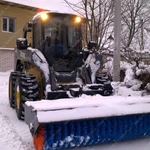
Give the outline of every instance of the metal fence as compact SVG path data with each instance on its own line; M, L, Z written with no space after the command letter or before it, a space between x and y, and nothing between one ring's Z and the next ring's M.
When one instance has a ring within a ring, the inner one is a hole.
M14 49L12 48L0 48L0 72L7 72L5 71L13 70L14 66Z

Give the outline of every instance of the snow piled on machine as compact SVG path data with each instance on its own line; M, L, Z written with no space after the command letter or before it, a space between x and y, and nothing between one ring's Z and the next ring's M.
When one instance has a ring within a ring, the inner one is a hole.
M47 84L49 81L49 66L44 56L39 50L31 48L30 46L27 50L31 51L33 54L33 60L36 65L42 70L46 79ZM51 91L51 87L49 83L47 86L46 84L46 92L50 92Z
M44 72L46 79L47 81L49 78L49 69L48 64L44 56L39 50L28 47L30 48L26 49L33 52L33 60L38 67Z
M93 96L87 96L83 96L79 98L69 99L59 99L61 100L52 101L44 100L36 102L26 102L26 105L31 106L32 106L34 111L37 112L37 118L39 122L39 123L48 122L57 122L71 120L76 120L92 118L97 118L115 116L120 116L134 114L149 113L150 111L150 101L149 97L145 98L141 97L124 97L116 96L104 97L99 95Z
M100 55L95 52L94 54L94 51L91 55L90 53L85 63L85 66L90 66L91 72L92 73L91 76L92 83L96 82L95 81L95 77L97 72L100 67L101 63L99 59L96 58L96 55Z

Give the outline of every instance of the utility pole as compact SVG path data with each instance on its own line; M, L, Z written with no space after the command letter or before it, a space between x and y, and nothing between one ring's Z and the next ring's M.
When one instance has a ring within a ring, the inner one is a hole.
M140 23L141 21L141 50L144 50L144 34L143 36L144 32L144 27L143 26L144 22L142 18L141 17Z
M116 82L120 81L120 49L121 33L121 0L114 0L115 13L114 24L114 41L115 39L114 46L114 55L113 70L113 80Z

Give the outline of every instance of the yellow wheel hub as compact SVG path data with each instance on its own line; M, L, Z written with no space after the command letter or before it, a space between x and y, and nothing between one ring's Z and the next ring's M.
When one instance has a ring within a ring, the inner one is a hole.
M16 101L17 107L19 110L20 106L20 93L19 86L17 86L16 97Z
M9 85L9 98L12 98L12 82L10 82Z

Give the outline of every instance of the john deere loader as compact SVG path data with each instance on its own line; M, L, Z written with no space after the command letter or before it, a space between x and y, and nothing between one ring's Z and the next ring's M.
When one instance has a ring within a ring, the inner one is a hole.
M15 108L18 119L24 119L28 125L31 132L36 150L56 150L79 147L92 145L106 142L123 140L142 136L143 134L147 135L147 128L150 121L150 116L143 117L139 114L132 116L130 110L128 114L118 110L110 107L104 107L103 101L108 105L106 96L110 96L113 92L109 77L101 72L100 71L102 64L102 57L97 50L97 44L92 41L88 43L86 49L83 45L83 35L85 19L72 14L49 12L43 12L37 14L32 21L26 24L23 30L23 38L17 38L15 50L15 60L14 71L10 73L9 84L9 102L11 107ZM144 120L148 122L145 126L137 122L136 129L134 122L141 117L140 122ZM29 44L28 35L32 34L32 40ZM137 130L142 128L142 125L145 130ZM111 106L116 106L119 102L113 105ZM125 106L129 108L129 104ZM111 110L115 110L114 114Z

